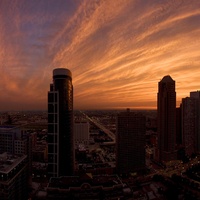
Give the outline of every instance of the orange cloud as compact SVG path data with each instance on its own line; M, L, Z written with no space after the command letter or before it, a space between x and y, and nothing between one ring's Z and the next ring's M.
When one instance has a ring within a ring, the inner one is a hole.
M29 1L13 0L11 4L5 1L0 2L0 52L1 86L0 109L47 109L47 93L52 77L52 70L57 67L65 67L70 69L73 75L74 95L74 109L81 109L126 108L156 108L158 82L169 73L176 82L177 106L182 98L189 95L189 92L199 89L200 63L200 30L199 26L200 20L200 2L196 0L186 1L160 1L156 0L148 1L111 0L107 1L75 1L71 0L65 1L42 1L35 2Z

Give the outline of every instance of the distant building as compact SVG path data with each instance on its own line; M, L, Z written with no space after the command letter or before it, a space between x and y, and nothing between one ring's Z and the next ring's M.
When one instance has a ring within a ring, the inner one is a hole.
M31 132L32 142L32 149L35 149L36 148L37 140L37 132L33 132L32 134Z
M200 150L200 92L198 91L194 92L190 92L190 97L183 98L182 101L181 107L182 115L182 129L183 147L184 145L186 155L190 156L194 153L198 153Z
M195 133L196 137L195 135L196 139L196 147L195 147L198 153L199 151L200 153L200 91L192 91L194 92L190 92L190 98L194 98L196 101L195 105L195 109L197 114L196 119L196 135Z
M132 192L130 188L124 184L122 182L119 178L119 177L115 175L109 176L108 175L92 176L92 174L84 174L81 176L72 176L56 178L51 178L49 183L47 187L47 194L46 198L47 200L62 199L119 199L123 198L124 199L132 197Z
M27 200L28 198L28 172L27 174L28 166L27 155L18 156L10 154L4 153L0 155L0 199L3 200L14 200L18 199L23 200Z
M182 120L182 105L179 106L181 107L177 107L176 110L176 144L179 146L183 145L182 144L182 130L181 126L182 128L182 122L181 124Z
M128 174L132 172L136 172L145 169L145 133L146 127L145 125L146 121L144 116L130 111L131 110L127 109L127 112L122 112L118 114L117 119L117 137L116 144L117 148L116 159L116 168L118 173L121 174Z
M19 140L14 140L14 150L15 154L20 155L26 154L27 150L27 140L21 140L17 139Z
M35 148L32 152L33 161L38 162L46 162L44 163L48 162L48 145L44 142L40 144L40 143L37 144Z
M159 162L165 162L176 159L177 158L176 147L176 97L175 86L175 82L169 75L164 77L163 78L159 83L158 86L157 104L158 126L158 158Z
M48 173L50 177L56 177L70 175L74 173L75 156L74 147L73 122L73 93L72 76L71 72L67 69L63 68L58 68L53 70L53 84L50 84L50 90L48 93Z
M196 102L194 98L187 97L182 99L182 143L185 149L185 154L189 156L196 152L196 144L197 140L196 129L196 117L197 119L196 105L195 107Z
M89 143L89 123L86 121L76 121L74 124L74 138L75 144L78 144L76 145L81 144L88 145Z
M194 91L190 92L190 97L197 99L200 99L200 91Z
M29 149L28 151L29 145L29 141L32 136L31 135L27 135L26 132L22 131L20 128L12 126L4 126L0 127L0 153L8 152L9 153L18 155L22 155L26 154L27 156Z
M21 131L18 129L16 129L10 126L3 126L1 127L0 128L0 153L8 152L9 153L14 154L14 141L16 137L16 135Z
M2 153L6 152L10 154L17 155L27 155L28 165L28 169L29 183L31 183L32 167L32 135L27 133L26 132L21 130L21 128L12 126L1 126L0 129L0 153Z

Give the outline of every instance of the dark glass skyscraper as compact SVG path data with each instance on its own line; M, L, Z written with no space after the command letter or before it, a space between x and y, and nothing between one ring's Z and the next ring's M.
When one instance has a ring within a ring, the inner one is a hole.
M132 112L128 109L127 108L127 112L122 112L118 114L117 119L117 135L116 145L117 149L116 156L116 164L117 172L120 174L129 174L129 173L141 171L145 169L145 123L146 121L144 116L143 115Z
M200 91L192 91L194 92L190 92L190 98L194 98L196 102L195 108L196 116L196 122L195 129L196 135L195 133L196 141L196 147L195 147L197 152L200 152Z
M175 86L175 82L169 75L164 77L163 78L159 83L158 86L158 99L157 103L158 115L158 147L159 153L158 158L160 162L165 162L176 159L176 106L176 97Z
M183 98L182 101L182 139L183 145L185 148L185 154L189 156L190 156L194 153L196 153L200 152L200 91L192 91L194 92L190 92L190 97Z
M67 69L63 68L58 68L53 70L53 84L50 84L50 90L48 93L48 173L50 177L57 177L61 176L72 175L74 171L74 149L73 126L73 93L72 76L71 72Z

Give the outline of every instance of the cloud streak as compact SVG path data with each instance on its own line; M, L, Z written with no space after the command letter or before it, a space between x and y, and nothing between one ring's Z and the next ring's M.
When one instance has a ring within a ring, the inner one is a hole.
M141 1L135 0L109 0L86 1L82 0L52 1L39 0L33 1L12 0L14 1L0 1L0 64L1 74L0 85L1 95L0 100L1 104L0 110L43 109L47 109L47 93L52 77L52 69L59 67L65 67L70 69L73 75L74 95L74 109L104 109L132 107L137 108L156 108L158 82L169 73L176 82L177 104L192 91L199 89L200 63L200 30L199 25L200 21L199 0L188 1L184 0L166 0L162 1L154 0Z

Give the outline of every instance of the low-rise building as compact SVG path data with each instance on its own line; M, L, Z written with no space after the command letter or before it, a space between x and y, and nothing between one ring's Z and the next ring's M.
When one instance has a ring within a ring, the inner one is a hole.
M132 194L131 190L124 186L124 185L121 181L118 176L114 175L110 176L107 175L93 176L90 174L85 174L81 176L62 177L58 178L51 178L47 188L47 199L101 199L109 199L125 197L130 197Z

